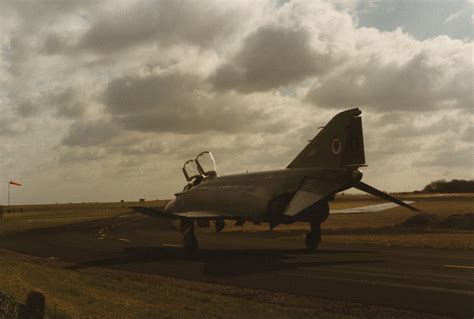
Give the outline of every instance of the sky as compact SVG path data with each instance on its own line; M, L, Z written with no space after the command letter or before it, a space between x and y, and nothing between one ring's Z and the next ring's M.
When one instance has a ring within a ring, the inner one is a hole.
M474 179L473 18L474 1L470 0L338 1L116 1L32 1L0 0L0 203L6 203L8 180L20 181L24 186L12 188L12 204L153 199L169 198L186 184L181 172L182 163L205 149L214 152L219 175L284 168L329 119L342 110L358 107L362 110L367 168L363 169L365 182L385 191L406 191L419 189L435 179Z

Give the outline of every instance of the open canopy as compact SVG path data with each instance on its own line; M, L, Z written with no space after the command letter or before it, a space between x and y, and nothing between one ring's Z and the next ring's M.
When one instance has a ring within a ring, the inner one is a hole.
M194 180L200 180L205 179L211 177L217 176L217 171L215 161L213 156L211 152L207 151L202 151L204 152L199 153L195 159L191 159L185 162L182 168L183 173L187 181L190 182Z

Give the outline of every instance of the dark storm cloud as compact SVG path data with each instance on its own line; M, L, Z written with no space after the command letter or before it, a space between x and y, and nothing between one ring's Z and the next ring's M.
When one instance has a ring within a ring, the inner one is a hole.
M306 29L289 29L277 26L262 26L244 40L241 50L231 59L219 67L209 80L217 90L233 90L244 92L264 91L293 83L324 72L331 66L331 60L329 55L319 53L312 48L310 42L311 34Z
M128 49L145 41L151 41L156 31L157 24L156 22L158 14L155 9L147 10L138 6L131 11L126 11L97 17L88 30L82 37L77 47L105 53L123 49Z
M92 24L79 43L79 47L103 53L114 52L135 47L141 43L158 41L158 43L166 46L180 44L188 44L200 47L207 47L224 38L235 31L246 10L235 4L231 4L227 7L218 2L204 1L197 2L191 1L140 1L125 10L119 10L96 16Z
M207 90L207 84L195 76L178 72L141 77L135 76L120 77L110 81L104 90L101 99L105 106L107 120L101 121L79 120L72 124L62 142L66 146L93 146L109 144L113 143L114 137L132 131L146 133L161 133L194 134L206 132L217 132L226 134L244 132L277 132L288 127L288 123L261 108L252 108L243 97L239 100L231 93L210 94ZM58 104L67 105L67 101L75 101L76 92L69 89L51 98ZM115 148L111 146L108 150Z
M253 109L238 100L231 94L208 94L207 85L194 76L186 74L172 73L173 74L156 75L145 77L123 77L112 80L104 91L103 100L107 111L117 123L127 130L150 132L173 132L187 134L199 132L236 132L240 130L253 130L272 131L285 126L285 124L274 119L264 109Z

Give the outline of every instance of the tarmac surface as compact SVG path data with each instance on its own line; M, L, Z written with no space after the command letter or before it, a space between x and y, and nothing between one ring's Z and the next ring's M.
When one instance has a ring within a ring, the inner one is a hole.
M56 259L72 263L68 268L74 270L95 267L103 267L170 277L291 293L326 299L390 307L425 313L467 318L472 318L474 314L474 255L472 251L419 248L401 248L352 244L344 245L330 245L323 242L316 253L307 253L304 249L304 234L300 232L221 233L197 232L201 252L192 258L186 256L181 248L182 236L169 222L135 214L129 215L103 220L13 234L0 238L0 247L32 255Z

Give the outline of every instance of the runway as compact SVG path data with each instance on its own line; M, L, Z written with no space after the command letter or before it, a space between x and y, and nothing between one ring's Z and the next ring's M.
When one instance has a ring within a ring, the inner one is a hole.
M330 245L323 242L317 252L310 254L303 250L304 242L303 233L294 232L234 233L211 233L201 232L197 234L201 251L193 258L186 257L181 248L181 235L167 222L135 214L110 219L13 234L0 239L0 247L32 255L56 259L72 263L68 268L74 270L95 267L104 267L136 272L245 287L271 290L341 301L384 306L426 313L471 318L474 314L474 263L472 251L412 248L399 248L380 246L365 246L352 243L345 245Z

